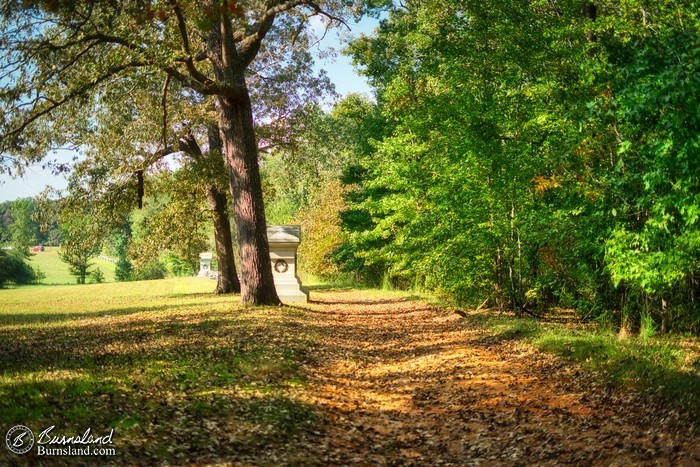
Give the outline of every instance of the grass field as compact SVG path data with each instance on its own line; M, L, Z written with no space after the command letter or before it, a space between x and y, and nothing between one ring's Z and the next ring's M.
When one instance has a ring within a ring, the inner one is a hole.
M297 429L314 418L312 412L293 398L294 389L304 385L304 375L300 363L313 338L295 331L293 325L302 315L292 308L239 308L237 297L213 295L214 281L194 277L154 281L64 286L34 286L0 291L0 430L21 424L36 428L54 425L60 434L82 434L88 426L98 435L114 427L117 446L129 446L129 453L121 451L121 463L156 461L175 463L190 450L205 452L212 441L212 429L217 425L216 442L234 443L237 457L260 446L285 444ZM229 452L227 446L217 446L218 455ZM8 451L0 450L1 465Z
M45 251L41 252L33 252L34 254L30 259L30 263L32 267L39 268L46 277L41 282L41 284L75 284L76 280L74 276L70 275L68 265L60 260L58 253L58 247L46 247ZM105 282L114 282L114 278L115 264L95 257L92 261L93 265L92 271L98 266L104 274Z
M40 430L55 425L57 435L80 435L89 427L97 436L113 429L117 456L100 459L118 464L142 464L225 463L260 465L262 458L274 465L282 458L287 464L314 464L299 448L323 421L316 400L307 398L323 361L345 362L357 347L361 361L395 358L398 347L407 359L422 358L421 349L405 350L417 335L439 333L441 328L416 329L407 312L391 308L404 304L425 315L423 326L452 313L444 307L425 304L406 293L369 290L345 292L353 297L336 299L337 287L322 291L330 297L302 309L291 307L240 307L238 297L213 295L215 281L198 278L178 278L161 280L78 285L36 285L0 290L0 434L19 424ZM506 342L508 351L518 353L520 342L560 356L585 369L587 382L657 393L684 412L700 414L700 343L694 338L658 337L621 341L613 334L588 324L522 319L490 312L468 314L466 324L480 330L480 341L490 349ZM356 337L368 328L363 317L374 318L376 350L366 354L367 339ZM474 345L468 341L455 342L450 339L427 347L434 350ZM321 375L332 401L338 389L332 377ZM0 465L16 463L19 458L0 448ZM405 328L401 333L382 328L387 320L399 320ZM41 461L32 453L20 458L30 464ZM347 375L349 387L363 382ZM96 463L95 458L78 460L86 465ZM332 346L339 335L348 341ZM353 319L359 324L350 326L347 319ZM336 355L326 355L332 347Z

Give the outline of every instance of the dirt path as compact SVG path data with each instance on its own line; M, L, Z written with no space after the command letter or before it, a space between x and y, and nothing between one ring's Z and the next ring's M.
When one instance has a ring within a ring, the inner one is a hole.
M454 314L446 314L424 303L402 299L371 299L358 293L313 293L314 302L304 306L326 345L316 350L311 371L312 388L304 397L322 411L323 425L304 442L312 450L311 459L321 464L408 465L531 464L620 465L658 464L665 465L700 465L700 440L674 423L673 413L651 410L638 395L618 393L595 385L582 373L549 356L525 348L514 341L495 341Z

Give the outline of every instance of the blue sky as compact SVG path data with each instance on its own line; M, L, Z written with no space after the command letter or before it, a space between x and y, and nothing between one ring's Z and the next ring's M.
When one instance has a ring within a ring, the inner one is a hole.
M364 78L359 76L352 67L350 58L341 54L344 39L349 35L370 34L378 24L377 20L370 18L364 18L360 23L349 22L352 31L331 32L326 36L320 45L321 49L333 48L336 52L335 58L326 60L318 59L316 65L317 69L325 69L328 75L336 87L336 91L342 96L352 93L360 93L371 94L371 90ZM0 174L0 202L20 198L38 195L47 186L62 189L66 186L65 176L54 176L50 171L41 168L41 163L27 168L24 177L17 179L13 179L6 174ZM63 152L53 156L48 159L58 159L63 162L68 162L72 157L73 153Z

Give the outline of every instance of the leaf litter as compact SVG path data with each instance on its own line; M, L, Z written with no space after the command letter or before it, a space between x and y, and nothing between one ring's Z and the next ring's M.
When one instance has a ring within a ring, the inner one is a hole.
M70 430L115 428L117 456L99 458L100 464L133 465L559 465L700 465L700 444L697 423L646 393L614 389L574 364L538 351L515 338L498 338L483 327L439 307L401 295L364 291L320 290L312 292L313 302L295 307L230 309L230 298L201 298L201 305L84 317L41 324L35 320L1 326L0 355L2 367L0 414L7 427L22 422L35 427L56 424ZM0 455L2 463L93 465L96 459L17 457L4 450Z
M512 339L495 339L482 327L476 326L454 314L417 300L368 298L358 291L325 295L314 293L317 302L307 305L313 326L317 327L323 342L315 350L315 366L309 368L311 386L305 393L306 400L316 406L322 415L323 425L306 442L318 463L373 465L524 465L528 464L623 465L700 465L700 439L695 425L670 408L641 393L611 389L574 365Z

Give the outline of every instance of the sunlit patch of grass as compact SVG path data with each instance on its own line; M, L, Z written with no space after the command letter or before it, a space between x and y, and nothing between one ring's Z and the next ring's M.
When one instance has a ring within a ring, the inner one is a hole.
M212 427L230 432L230 436L249 446L230 443L218 447L220 454L236 456L242 452L254 452L252 446L285 444L296 432L291 425L302 427L314 417L312 409L297 402L294 395L304 384L305 349L317 338L299 324L306 318L302 310L283 307L265 308L241 308L237 297L213 295L214 282L205 279L185 278L157 281L76 286L36 287L0 291L0 429L22 423L39 430L55 424L59 433L84 432L88 427L101 432L113 426L124 460L140 458L177 462L183 452L205 455L211 448Z
M69 266L61 260L58 254L58 247L45 247L45 251L41 252L34 252L30 258L30 266L37 268L37 266L46 277L40 283L49 285L64 284L76 284L76 278L69 273ZM91 271L99 267L104 275L105 282L111 282L115 281L114 274L116 267L114 263L97 258L91 260L92 265Z
M294 352L290 349L283 349L272 353L259 351L243 359L239 357L235 358L233 363L244 377L251 381L263 381L267 383L275 383L292 379L299 373L299 365Z
M670 402L689 413L700 415L700 368L694 364L700 358L696 346L688 346L684 339L668 336L621 339L615 334L603 328L565 326L533 319L481 314L468 316L472 322L485 326L491 331L491 338L497 341L523 340L544 351L551 352L580 364L585 368L602 377L606 382L618 386L658 392Z

